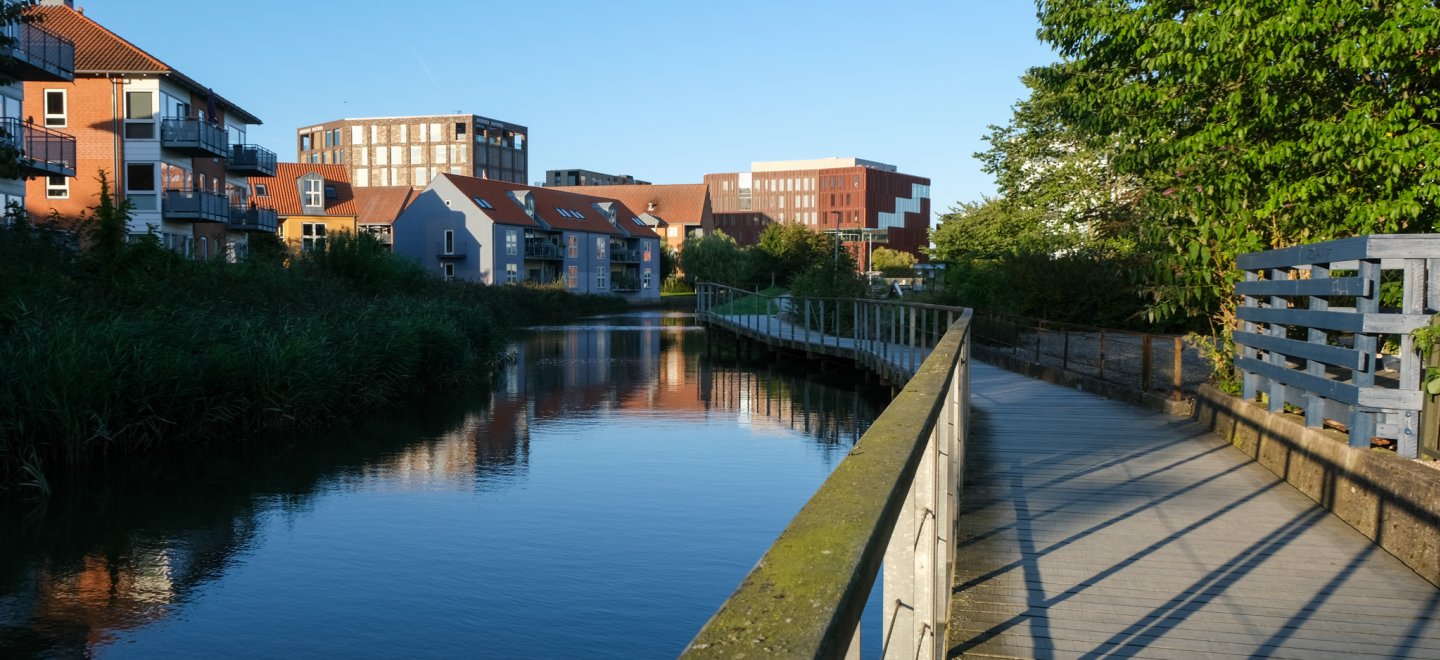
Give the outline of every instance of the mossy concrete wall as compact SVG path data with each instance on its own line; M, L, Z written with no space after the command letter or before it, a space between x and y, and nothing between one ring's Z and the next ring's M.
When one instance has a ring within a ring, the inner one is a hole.
M1207 385L1198 391L1194 418L1388 551L1432 583L1440 587L1440 471L1400 457L1388 451L1350 448L1344 435L1331 431L1307 428L1299 416L1275 413Z

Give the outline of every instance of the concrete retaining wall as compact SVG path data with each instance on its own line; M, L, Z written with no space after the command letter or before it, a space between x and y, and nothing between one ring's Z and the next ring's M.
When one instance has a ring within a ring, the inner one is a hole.
M1298 415L1273 414L1257 404L1248 403L1206 384L1196 393L1195 419L1370 538L1435 585L1440 586L1440 471L1400 458L1388 451L1356 449L1347 446L1345 436L1337 432L1306 428Z

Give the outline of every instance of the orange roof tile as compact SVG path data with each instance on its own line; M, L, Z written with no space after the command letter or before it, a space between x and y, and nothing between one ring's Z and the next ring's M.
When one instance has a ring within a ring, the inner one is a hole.
M495 180L481 179L451 174L441 174L467 197L484 199L494 208L481 210L497 223L524 226L538 226L510 196L511 192L527 192L535 197L535 212L544 223L555 229L649 238L660 238L651 228L635 221L638 215L622 202L612 198L542 187L535 187ZM616 227L612 225L592 204L609 202L615 205ZM580 214L581 218L573 218L560 212Z
M550 189L616 199L638 213L646 213L662 221L666 227L670 224L690 225L701 224L711 215L711 206L707 184L695 184L580 186L557 186Z
M359 211L359 224L391 224L414 198L415 190L408 186L394 186L390 187L354 187L355 201Z
M73 41L75 45L75 71L77 75L124 73L166 75L198 94L212 94L213 90L199 83L72 8L62 5L38 5L30 8L29 12L40 17L43 28ZM228 100L216 95L216 102L222 111L235 113L237 117L251 124L262 124L261 120Z
M325 215L358 217L358 209L347 169L344 165L333 164L279 163L274 177L249 177L248 181L253 201L256 205L274 207L280 217L304 215L298 181L302 176L314 172L324 178L326 186L335 186L336 199L325 199ZM265 186L265 195L255 194L259 185Z

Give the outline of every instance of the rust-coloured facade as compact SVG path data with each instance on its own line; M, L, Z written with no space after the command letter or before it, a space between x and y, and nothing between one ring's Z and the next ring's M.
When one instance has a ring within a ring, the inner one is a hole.
M923 260L920 249L927 245L930 219L929 179L899 172L892 166L853 158L754 163L751 172L708 174L703 178L709 188L713 209L713 227L731 236L741 245L753 245L768 224L779 222L797 222L818 231L885 229L888 247L912 253ZM857 260L862 266L868 262L867 246L854 242Z

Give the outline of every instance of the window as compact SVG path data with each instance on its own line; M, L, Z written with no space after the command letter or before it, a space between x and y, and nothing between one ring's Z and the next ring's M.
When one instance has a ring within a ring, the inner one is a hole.
M442 124L438 123L432 123L430 126L430 141L439 142L444 140L442 133Z
M517 281L517 265L513 263L506 263L506 274L505 281L509 284L515 284Z
M124 95L126 100L125 119L125 139L155 139L155 131L153 97L153 93L148 91L141 92L128 92Z
M65 90L44 90L44 125L48 127L67 127L67 107Z
M464 137L467 133L467 125L463 122L455 122L455 133L457 138Z
M643 261L652 261L654 246L654 241L643 241L644 254L643 252Z
M302 233L301 248L306 251L317 250L324 250L326 234L326 225L323 223L302 223Z
M455 274L455 268L453 263L448 262L441 265L445 281L453 281Z
M369 165L369 149L362 147L355 151L358 155L358 165L365 167Z
M596 272L596 290L602 290L606 288L606 271L602 269Z
M324 131L324 147L328 149L333 146L332 136L332 132L328 131Z
M69 190L68 177L61 175L51 175L47 177L46 193L46 197L50 199L69 199Z
M381 166L388 165L388 150L384 147L376 147L375 152L375 164Z
M598 237L595 239L596 247L596 259L603 260L606 258L606 247L608 243L608 237Z
M455 254L455 239L453 230L444 230L443 254L450 255Z
M447 155L447 145L436 145L434 149L435 156L433 161L440 164L444 164L448 162Z
M569 266L567 270L567 286L571 289L578 289L578 266Z
M651 288L652 278L652 269L646 267L642 272L641 284L643 289L647 289Z
M257 183L254 187L255 191L254 194L258 196L268 196L268 188L266 184L261 183Z
M338 198L338 194L336 186L331 184L325 184L324 189L325 199L330 200L334 200Z
M303 205L306 207L318 207L322 206L322 190L323 180L318 178L311 178L304 181L304 190Z
M518 255L518 231L513 229L506 232L506 255Z
M494 208L488 200L477 196L472 197L473 201L479 206L484 209L492 209Z
M424 161L423 147L418 145L412 145L410 149L410 164L416 164L423 163Z
M352 126L352 143L359 145L365 144L365 139L364 128L361 126Z
M566 209L562 208L557 208L557 212L563 217L569 217L568 211Z
M369 169L357 169L355 172L355 185L361 187L365 187L369 186Z
M574 235L568 236L568 256L571 258L578 258L578 237Z
M308 151L313 148L312 137L309 133L300 134L300 151Z
M158 200L156 192L156 167L154 163L127 163L125 183L126 187L126 199L130 201L135 210L144 211L158 210Z

